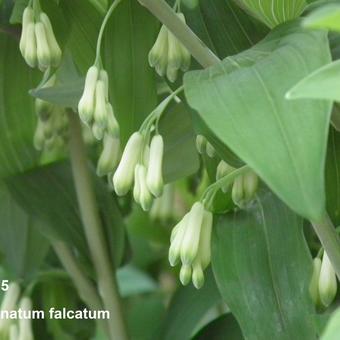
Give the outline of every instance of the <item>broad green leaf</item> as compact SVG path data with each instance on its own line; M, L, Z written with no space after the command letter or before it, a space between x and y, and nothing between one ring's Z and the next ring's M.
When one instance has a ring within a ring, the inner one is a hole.
M199 160L195 142L195 135L193 130L192 121L190 114L186 109L185 105L181 104L177 104L165 112L160 122L159 130L164 139L164 152L163 171L164 181L167 183L190 175L196 172L199 167Z
M25 63L18 49L18 41L13 37L0 32L0 48L1 52L0 57L0 127L1 131L0 142L0 177L4 177L24 171L37 165L38 161L38 155L33 146L33 134L35 129L36 119L34 109L33 101L28 94L28 90L36 85L38 81L38 72L32 71Z
M316 333L313 316L313 308L308 289L312 266L311 258L303 234L303 220L295 214L270 192L264 191L257 198L255 203L247 209L226 215L219 219L214 229L212 243L212 265L217 284L224 300L239 323L245 338L251 340L260 339L316 339Z
M156 291L158 288L157 283L146 273L140 270L136 267L132 265L127 265L117 270L117 281L119 289L120 295L123 297L128 297L133 295L149 293Z
M203 340L207 339L212 340L226 340L224 339L233 340L244 340L242 333L239 326L237 322L231 313L228 313L214 320L202 329L192 340Z
M88 259L88 250L83 229L70 167L68 163L57 163L51 165L45 166L7 180L11 192L14 194L15 198L27 213L31 214L41 221L39 225L43 233L52 240L61 240L74 247L82 254L84 259ZM99 211L105 230L104 230L112 261L116 266L120 265L123 259L125 243L124 223L113 196L99 179L93 174L93 179L95 186Z
M157 103L156 88L153 69L148 64L148 53L152 46L156 37L157 21L152 15L135 0L125 0L115 10L110 20L106 29L105 40L105 45L103 51L104 65L109 75L110 83L110 95L117 119L120 125L121 137L124 144L130 135L139 128L145 117L155 108Z
M261 0L257 1L251 0L234 0L242 7L249 12L255 17L267 25L268 27L273 28L278 25L299 17L305 8L308 3L304 0Z
M93 6L88 1L78 0L60 0L60 7L63 11L67 26L69 27L69 34L66 46L71 52L76 65L84 75L89 67L94 63L95 57L95 51L97 39L101 23L102 17L98 11L94 10Z
M329 29L335 31L340 31L340 4L330 4L321 7L317 9L308 15L303 21L303 26L310 28L317 29Z
M286 96L289 99L307 98L316 99L325 99L329 100L340 101L340 95L338 89L340 85L340 60L337 60L322 67L301 80L291 89L288 92Z
M34 221L24 210L20 208L14 200L4 184L0 184L0 217L1 221L0 232L0 254L2 259L2 263L13 276L16 279L29 279L36 273L46 256L49 249L49 244L47 241L34 226Z
M340 309L337 309L333 314L330 319L321 337L321 340L336 340L339 338L340 330Z
M187 10L183 8L186 19L188 24L199 37L221 58L238 53L252 46L265 36L268 31L266 27L249 16L232 1L228 0L200 0L199 5L193 10Z
M185 340L190 339L198 324L209 309L217 304L221 301L221 297L219 293L214 279L210 271L206 273L206 281L203 287L199 290L195 289L192 285L180 288L174 296L171 302L168 310L163 321L160 333L157 339L168 340Z
M320 219L324 212L325 204L323 173L328 129L330 118L331 104L323 101L296 100L290 101L285 99L286 92L295 84L307 75L330 61L330 56L326 34L322 32L307 32L295 24L281 26L276 29L264 40L254 47L235 56L226 58L223 62L206 70L188 72L184 79L186 97L190 106L196 110L216 136L222 141L246 163L270 186L272 190L294 210L305 217L315 220Z
M340 225L340 133L335 130L331 127L329 135L327 155L326 164L326 190L327 210L329 214L334 225Z

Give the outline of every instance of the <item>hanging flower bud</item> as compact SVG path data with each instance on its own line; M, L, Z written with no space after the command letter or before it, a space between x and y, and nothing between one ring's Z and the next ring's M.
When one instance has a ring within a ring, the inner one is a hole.
M320 272L319 281L319 292L320 300L325 307L328 307L334 299L337 291L337 286L336 275L331 263L326 252L324 251Z
M103 149L98 161L97 166L97 171L96 171L98 176L103 176L113 172L118 163L119 159L119 154L120 142L119 138L114 138L109 135L105 134L103 141Z
M182 60L182 50L179 42L177 38L170 32L168 32L168 51L167 72L167 78L168 78L170 82L175 82L177 78L177 74L179 69L180 69Z
M247 202L251 201L254 197L257 191L258 187L259 181L258 177L254 171L247 171L243 176L243 184L244 196L244 200Z
M152 194L156 197L158 197L162 194L163 188L162 168L163 160L164 144L163 139L161 135L155 135L152 139L150 147L150 152L148 165L147 178L147 185Z
M40 69L43 70L47 69L51 64L51 54L47 39L45 28L42 22L37 22L35 25L35 30L37 49L37 54L38 64Z
M134 181L133 196L136 203L140 204L140 193L141 191L139 177L139 164L137 164L134 170Z
M134 169L137 164L143 145L143 136L138 132L136 132L131 135L125 147L121 160L115 173L113 177L113 183L115 191L119 196L125 195L130 189L132 185L134 177Z
M243 183L243 179L242 175L240 176L238 176L234 181L232 189L232 199L235 204L241 208L245 207L244 206L244 198Z
M206 150L206 146L207 142L206 138L202 135L197 135L196 138L196 147L199 153L201 154L205 154Z
M34 339L32 329L31 319L29 318L21 318L23 319L19 319L19 340L32 340ZM31 311L32 309L32 304L31 299L27 297L23 297L20 302L20 304L19 308L23 311Z
M25 59L25 54L27 39L27 32L28 26L30 23L34 23L34 12L32 8L27 6L23 12L22 23L22 31L19 46L22 55Z
M109 133L112 137L116 137L119 138L120 130L118 122L114 114L112 105L109 103L106 104L107 120L107 128L106 128L108 135Z
M192 270L190 265L182 265L180 272L180 279L181 283L185 286L186 285L190 282L192 273Z
M5 293L3 300L1 304L1 308L0 309L3 311L11 311L16 309L17 300L18 300L20 293L20 289L19 285L15 282L11 282L8 289ZM0 317L0 331L1 331L5 329L9 326L11 320L5 318L1 319Z
M32 68L36 67L38 62L37 57L37 44L35 30L35 25L33 22L29 23L28 22L26 34L25 55L24 55L26 63Z
M83 94L79 102L78 106L78 110L81 120L85 123L89 123L93 118L95 106L95 96L96 86L99 74L98 68L95 66L91 66L88 71L86 76L84 90Z
M107 103L109 99L109 80L107 72L103 69L101 69L99 75L99 80L103 81L104 85L105 93L105 99Z
M321 262L320 258L317 257L313 259L313 271L312 276L309 287L309 292L312 299L314 303L317 307L321 306L321 303L319 293L319 281L321 266Z
M217 167L216 172L216 181L228 175L234 171L236 169L225 162L226 161L221 160ZM225 193L227 193L230 187L230 185L224 185L226 186L222 187L222 191Z
M162 77L165 73L167 65L168 53L168 31L166 27L167 26L162 25L158 36L155 43L149 53L148 57L150 66L155 68L157 72Z
M92 127L92 132L94 137L98 140L102 140L104 136L105 132L105 129L97 124L95 122Z
M147 185L146 180L146 176L147 172L145 166L139 164L138 169L138 173L139 191L140 189L139 196L139 202L141 206L144 211L148 211L150 209L152 202L152 197Z
M40 14L40 20L44 26L45 34L46 32L46 37L50 52L51 64L52 66L56 67L60 64L62 53L60 48L56 40L51 23L46 13L42 12Z
M206 148L206 154L209 156L207 157L214 158L216 154L216 151L214 147L208 142L207 141Z
M193 206L190 212L189 218L187 223L186 230L182 243L181 248L181 260L183 264L192 264L193 261L197 254L198 250L201 229L204 213L204 208L202 202L196 202Z
M190 213L187 213L182 219L173 229L170 240L171 244L169 250L169 262L171 266L175 266L179 261L180 257L181 249L182 242L186 231L187 224L189 217Z
M193 264L192 282L196 289L200 289L204 284L204 275L202 267L200 262L198 261L200 260L195 260Z
M106 96L105 92L106 92L104 83L102 80L98 80L96 85L95 96L95 102L94 119L96 124L104 129L106 128L107 124L107 120L106 101L105 96Z

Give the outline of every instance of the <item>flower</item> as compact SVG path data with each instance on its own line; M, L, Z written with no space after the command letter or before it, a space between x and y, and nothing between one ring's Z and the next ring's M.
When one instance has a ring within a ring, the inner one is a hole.
M328 307L335 297L337 290L337 286L336 275L328 256L324 250L320 271L319 280L319 294L321 303L326 307Z
M96 171L98 176L102 176L107 175L113 172L117 165L119 160L120 140L119 138L106 134L103 139L103 149L100 155L97 165L97 169Z
M196 202L191 209L174 228L171 235L169 253L169 261L172 266L175 266L180 260L182 264L180 272L180 280L184 286L192 280L194 286L198 289L202 287L204 283L204 269L209 265L211 257L211 235L213 220L213 216L211 212L206 210L201 202Z

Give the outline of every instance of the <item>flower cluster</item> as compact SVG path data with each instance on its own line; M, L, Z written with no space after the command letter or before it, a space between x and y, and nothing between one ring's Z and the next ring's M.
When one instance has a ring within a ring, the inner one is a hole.
M34 145L37 150L50 150L54 148L61 147L64 145L65 141L68 137L68 119L65 110L49 102L39 99L35 99L35 108L38 119L37 125L34 136ZM54 85L56 81L55 74L41 87L50 87Z
M108 134L115 138L119 137L119 126L114 114L113 108L109 101L109 81L107 72L103 69L99 69L95 64L89 68L86 76L84 90L81 98L78 104L78 112L81 119L84 123L92 126L92 131L95 137L99 140L103 138L105 134Z
M326 252L324 250L322 261L317 256L313 261L313 272L309 288L310 293L314 303L318 307L322 308L327 307L331 304L335 297L337 292L337 281L335 272L330 261Z
M32 330L31 319L29 318L21 318L18 322L14 322L11 318L2 318L0 321L0 339L18 339L33 340L34 338ZM18 284L14 282L9 284L9 287L5 294L1 304L1 311L9 311L17 310L17 306L22 312L31 311L32 309L32 304L31 299L25 296L19 300L20 296L20 288Z
M204 283L204 274L203 272L210 262L211 258L211 234L213 221L213 217L212 213L204 208L203 203L199 202L196 202L191 209L174 228L171 235L171 243L169 251L169 262L173 267L181 261L180 279L183 285L188 284L191 279L194 285L197 289L202 287Z
M119 196L126 195L134 183L133 191L133 195L136 202L140 204L142 208L146 211L150 209L154 197L158 197L162 194L163 188L162 165L163 161L164 143L161 135L156 134L152 137L150 145L148 143L149 139L147 134L138 131L131 135L125 147L119 164L113 177L113 183L115 191Z
M181 70L184 72L189 69L191 60L191 56L189 52L168 29L166 26L162 25L158 36L155 43L149 53L149 62L150 66L155 68L156 72L161 76L166 75L169 81L173 82L177 79L178 71ZM177 15L185 24L185 18L183 13L177 13Z
M33 68L38 66L41 71L45 70L51 66L56 67L59 65L61 59L62 53L55 37L51 23L47 14L40 10L39 6L34 9L29 5L24 9L22 20L22 32L20 42L20 51L26 62L29 66Z
M235 204L241 208L244 208L254 197L257 191L259 183L258 177L253 170L249 170L243 174L239 175L233 182L231 190L232 199ZM228 175L237 169L229 165L229 164L222 160L218 165L216 173L216 181ZM230 185L226 185L221 188L224 193L228 192L231 186Z

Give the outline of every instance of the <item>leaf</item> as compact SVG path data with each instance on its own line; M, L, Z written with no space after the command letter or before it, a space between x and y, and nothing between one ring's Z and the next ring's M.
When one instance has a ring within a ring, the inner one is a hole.
M0 48L2 52L0 55L0 125L1 132L0 141L0 178L21 172L34 167L38 162L38 155L33 146L33 134L35 129L36 119L34 111L34 107L32 99L27 94L28 90L36 84L38 80L38 73L29 69L29 68L24 62L18 48L18 41L12 37L0 33Z
M303 20L303 25L306 27L316 29L329 29L335 31L340 31L340 22L339 24L340 16L340 4L331 4L322 6L311 13Z
M60 7L63 11L67 26L69 27L69 34L66 46L71 52L73 58L76 65L84 75L89 67L94 63L95 57L95 51L97 39L101 23L102 17L99 12L94 10L93 6L88 1L78 0L60 0Z
M337 226L340 225L340 134L331 127L329 135L327 155L326 164L326 171L325 175L326 179L326 188L327 210L333 223Z
M0 187L0 217L1 221L0 232L0 253L3 258L1 262L12 275L17 279L29 279L34 275L41 265L46 256L49 249L49 244L34 226L34 222L32 218L23 211L17 204L11 196L5 185L1 182Z
M273 28L278 25L286 22L296 18L300 16L307 4L306 0L264 0L260 1L248 0L235 0L238 4L249 12L255 17L267 25L268 27Z
M340 60L337 60L322 67L313 72L309 75L300 81L291 89L287 93L286 97L289 99L307 98L314 99L320 99L333 100L339 102L340 100L340 96L337 90L340 84L340 79L339 75L340 67Z
M229 340L242 340L244 339L241 332L240 328L237 322L231 313L226 314L214 320L202 329L192 340L203 340L207 339L212 340L223 340L227 338Z
M254 47L235 56L226 58L223 62L206 70L188 72L184 79L186 97L190 106L197 110L207 125L221 141L222 141L246 163L270 186L272 190L294 210L305 217L314 220L319 220L324 213L325 201L323 174L327 136L331 105L327 102L303 100L287 101L284 95L296 82L326 63L330 60L327 38L325 32L306 32L295 24L281 26L273 31L266 39ZM303 56L309 55L308 60Z
M154 77L154 72L148 64L147 55L153 44L156 37L157 22L153 16L135 0L126 0L119 5L114 12L106 28L104 50L103 48L104 65L109 75L110 83L110 97L119 123L122 140L124 145L130 135L139 128L144 119L156 106L157 102L156 89L156 85Z
M163 321L160 333L157 339L168 340L172 339L181 340L185 340L190 339L191 336L199 322L210 308L214 306L221 301L221 297L217 289L215 281L210 271L206 275L206 281L203 287L199 291L192 286L183 287L178 290L173 298Z
M233 1L225 0L200 0L199 5L193 10L183 8L184 13L188 24L193 31L221 58L238 53L252 46L265 36L268 30L264 25L254 20L241 9Z
M339 336L340 332L340 309L337 309L333 314L327 325L325 330L321 337L321 340L337 340Z
M303 220L298 217L270 192L262 192L252 206L245 210L226 215L218 221L214 229L212 243L212 266L218 287L224 300L239 323L243 334L246 339L311 339L316 338L316 334L313 316L313 308L308 289L311 274L312 262L303 234Z
M128 265L121 268L117 271L117 281L119 289L120 295L122 297L128 297L133 295L142 294L153 292L157 290L157 285L155 281L148 275L142 271L132 265Z
M196 172L199 167L199 160L195 142L195 135L193 129L191 117L184 104L178 104L173 106L163 114L160 124L159 129L164 141L164 150L163 175L165 183L172 182L176 180L190 175Z
M88 261L89 254L87 244L84 233L79 210L70 166L68 162L63 162L41 167L34 170L7 180L7 183L12 194L25 211L40 220L39 226L42 232L51 240L62 240L72 247L75 247L85 261ZM117 266L121 264L124 255L125 243L124 223L112 194L107 189L92 171L96 192L99 211L103 223L105 235L113 263Z

